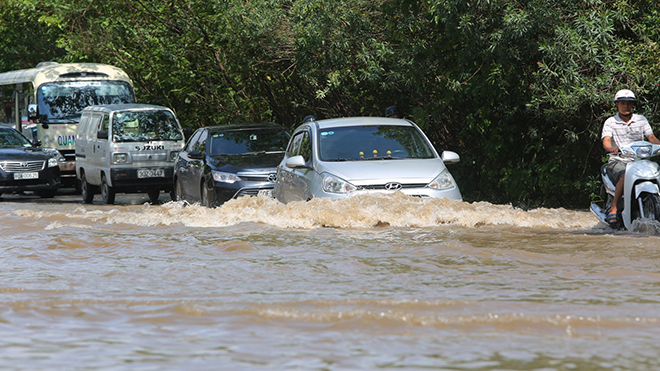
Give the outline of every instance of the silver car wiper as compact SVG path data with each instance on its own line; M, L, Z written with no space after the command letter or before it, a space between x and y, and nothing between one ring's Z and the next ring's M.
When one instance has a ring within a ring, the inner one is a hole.
M389 160L400 159L398 158L388 156L382 156L378 157L367 157L359 160Z

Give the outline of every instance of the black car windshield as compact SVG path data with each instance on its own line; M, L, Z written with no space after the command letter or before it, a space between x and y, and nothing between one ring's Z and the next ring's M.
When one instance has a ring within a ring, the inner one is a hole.
M30 142L23 136L19 133L13 130L0 130L0 148L23 148L32 146Z
M132 89L129 83L117 81L74 81L72 82L59 82L47 83L40 86L37 91L37 97L40 119L46 122L78 122L80 118L82 110L86 107L92 105L129 103L135 103L135 100Z
M284 152L288 143L290 136L286 130L282 129L267 129L250 129L214 132L210 133L209 150L211 155L235 155Z
M142 141L165 140L173 141L182 140L183 136L181 132L174 116L170 111L164 110L145 110L141 111L124 111L115 113L112 120L112 137L114 142L131 142Z
M416 159L433 158L434 154L430 146L418 129L412 126L372 125L326 128L319 130L318 138L321 161L351 161L412 158Z

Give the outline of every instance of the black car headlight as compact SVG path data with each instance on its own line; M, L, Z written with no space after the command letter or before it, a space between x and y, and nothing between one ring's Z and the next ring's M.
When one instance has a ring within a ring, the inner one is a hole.
M233 183L240 180L240 177L233 173L229 173L217 171L212 171L214 181L228 183Z

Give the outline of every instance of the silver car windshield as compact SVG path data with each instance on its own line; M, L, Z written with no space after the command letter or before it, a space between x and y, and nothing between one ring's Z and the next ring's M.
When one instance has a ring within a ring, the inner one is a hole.
M399 159L414 159L433 158L434 154L428 143L417 128L410 126L371 125L373 126L360 126L325 128L318 132L318 139L321 161L353 161Z
M124 111L115 113L112 122L112 136L114 142L130 142L160 140L173 141L183 140L183 137L175 118L171 112L164 110L147 110L143 111Z
M215 132L211 133L209 147L210 155L237 155L267 153L280 153L284 152L290 137L289 133L283 129L255 129L251 130L242 130L219 132Z

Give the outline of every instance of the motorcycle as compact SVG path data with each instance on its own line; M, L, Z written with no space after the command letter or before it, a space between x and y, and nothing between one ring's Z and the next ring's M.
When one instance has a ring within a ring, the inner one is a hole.
M612 228L632 230L634 221L651 220L660 222L660 166L649 159L660 155L660 146L646 141L638 141L627 146L620 148L620 156L633 159L626 166L623 194L619 201L616 226L612 224ZM601 206L591 203L591 210L601 222L608 224L606 219L614 197L615 185L609 177L606 170L606 164L601 169L601 178L603 183L601 194L604 200Z

